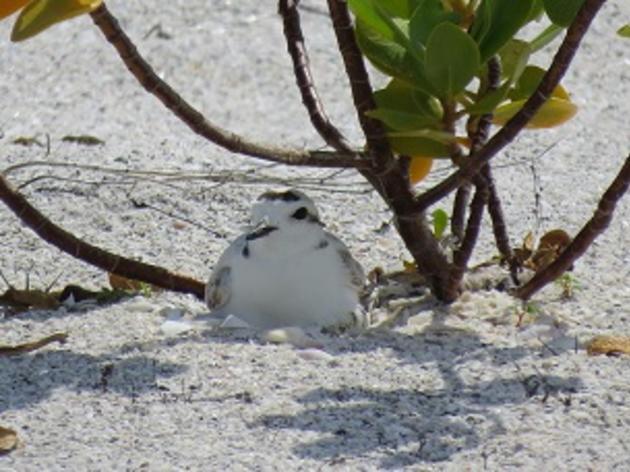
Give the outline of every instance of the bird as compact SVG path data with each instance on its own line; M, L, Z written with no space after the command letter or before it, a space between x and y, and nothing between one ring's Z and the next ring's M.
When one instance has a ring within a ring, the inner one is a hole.
M297 189L263 192L252 205L250 217L251 224L247 231L235 239L219 258L206 285L205 300L212 317L224 318L231 315L258 329L271 329L285 327L317 328L338 331L353 327L365 327L367 318L360 304L360 295L365 283L364 270L342 241L325 229L313 200Z

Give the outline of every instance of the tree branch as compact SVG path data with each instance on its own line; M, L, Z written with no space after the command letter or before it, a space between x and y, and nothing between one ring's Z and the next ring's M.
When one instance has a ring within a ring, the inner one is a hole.
M562 43L537 89L518 112L510 119L506 125L489 140L487 144L472 156L461 168L437 185L417 197L415 203L416 208L423 210L440 200L459 187L465 182L470 181L490 159L514 139L549 97L554 89L559 83L570 64L586 31L605 0L586 0L568 30Z
M630 186L630 154L621 169L609 187L603 195L593 216L584 226L573 240L558 257L557 259L544 269L536 273L533 278L514 292L516 297L526 300L546 285L560 276L573 265L575 261L583 255L593 242L610 224L617 203L623 196Z
M117 20L109 11L103 2L99 7L90 13L94 22L100 29L106 38L114 47L129 70L146 90L157 97L161 102L196 133L214 143L230 151L269 161L298 166L333 167L347 167L354 168L366 167L370 164L357 153L345 153L320 151L308 151L258 144L217 126L208 121L201 113L185 101L182 97L157 75L148 63L143 59L130 39L120 27Z
M470 205L470 212L463 241L458 249L454 253L453 260L447 292L451 297L455 298L459 295L458 290L469 260L479 235L482 217L488 196L488 190L487 185L480 177L476 187L474 196Z
M314 84L300 22L300 18L297 8L298 0L279 0L278 10L283 20L284 33L287 44L287 49L293 63L294 73L303 103L308 111L311 122L325 142L338 151L351 154L355 152L337 128L330 122Z
M203 300L204 295L204 283L191 278L173 273L161 267L125 258L99 248L83 241L67 231L56 225L27 201L25 197L15 190L11 186L4 176L0 173L0 198L21 221L43 239L54 246L72 256L106 271L125 277L142 281L173 291L191 294Z
M357 113L359 122L366 137L367 145L376 168L376 173L380 174L389 170L395 160L386 136L385 130L381 122L368 116L366 112L376 108L368 74L364 63L362 54L356 42L351 18L345 0L328 0L330 14L339 47L350 83L353 99Z

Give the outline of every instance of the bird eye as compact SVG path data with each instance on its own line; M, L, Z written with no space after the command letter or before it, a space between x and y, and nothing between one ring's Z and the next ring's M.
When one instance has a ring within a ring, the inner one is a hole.
M306 207L299 207L291 216L296 219L301 220L302 220L306 218L308 214L308 211Z

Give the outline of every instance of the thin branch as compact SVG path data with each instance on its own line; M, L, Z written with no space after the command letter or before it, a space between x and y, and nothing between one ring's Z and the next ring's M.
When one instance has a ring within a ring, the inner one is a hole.
M465 183L457 189L453 205L453 212L451 218L451 233L461 242L464 237L466 213L471 191L471 183Z
M114 47L129 70L146 90L157 97L161 102L197 134L230 151L269 161L298 166L337 167L350 167L355 168L366 167L370 164L365 159L361 159L358 152L353 154L322 151L306 151L259 144L248 140L236 134L221 128L211 123L197 110L190 105L172 88L157 75L149 64L143 59L130 39L120 27L117 20L109 11L103 2L99 7L90 13L94 22L100 29L106 38Z
M456 194L453 206L453 214L451 220L451 231L453 235L457 237L459 241L463 241L465 228L464 223L466 216L466 211L470 195L471 187L470 183L466 182L458 188ZM492 114L484 114L480 116L471 116L468 120L467 127L472 143L467 159L471 159L474 154L480 150L483 145L487 142L490 130L492 118ZM488 60L487 67L487 80L481 81L480 88L478 92L478 99L491 92L496 90L500 84L501 72L501 65L497 56L493 56ZM495 193L494 197L498 200L493 183L485 174L485 182L489 185L488 190L490 199L490 194ZM465 162L460 156L455 162L461 165ZM475 132L471 132L473 128Z
M490 163L487 163L482 169L481 173L485 181L488 192L488 202L487 200L488 211L491 218L494 236L496 245L504 260L509 264L514 281L517 282L516 266L514 263L501 202L496 186L495 186ZM493 91L499 88L501 75L501 64L497 56L495 56L488 60L488 91ZM487 140L490 131L492 115L482 115L483 126L480 124L478 131L484 134L478 142L483 145ZM478 152L477 148L473 147L471 151Z
M546 285L560 276L573 265L575 261L583 255L593 242L610 224L617 203L627 191L630 185L630 154L621 169L599 201L598 207L593 216L584 226L573 240L559 256L556 260L544 269L536 273L533 278L515 291L515 295L519 298L526 300Z
M486 182L488 190L488 211L491 218L495 242L499 252L505 261L509 264L511 269L515 269L512 263L512 249L510 243L502 207L494 181L490 164L487 164L482 170L482 175ZM513 279L515 274L513 273Z
M518 112L509 120L503 128L492 137L484 147L472 156L463 167L437 185L417 197L414 206L419 209L425 209L443 198L466 182L471 180L489 160L493 157L516 137L551 94L560 81L570 64L586 31L605 0L586 0L568 30L562 43L537 89Z
M452 267L448 286L446 290L450 297L456 298L459 294L458 289L462 279L479 234L481 222L488 196L487 184L484 182L479 182L476 186L475 194L470 205L470 212L463 241L459 248L454 254Z
M13 189L4 176L0 174L0 198L22 222L44 240L70 255L83 261L109 272L129 278L147 282L172 291L192 294L202 299L204 295L204 284L191 278L173 273L161 267L125 258L104 250L85 242L62 228L56 225L27 201L25 197Z
M385 172L389 169L394 158L383 126L381 122L366 115L366 112L376 108L368 74L364 63L362 54L356 42L351 18L345 0L328 0L330 14L338 44L349 80L355 106L361 127L366 137L369 150L376 166L376 173Z
M294 73L303 103L308 111L311 122L325 142L335 149L340 152L352 154L354 150L335 126L330 122L314 84L300 22L300 18L297 8L298 0L279 0L278 10L283 20L284 33L287 44L287 49L293 63Z

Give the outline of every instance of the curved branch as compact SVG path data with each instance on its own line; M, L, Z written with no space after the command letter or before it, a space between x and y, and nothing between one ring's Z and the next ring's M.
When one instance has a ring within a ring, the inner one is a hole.
M593 242L608 226L611 222L616 205L628 189L630 185L630 154L621 169L609 187L603 195L593 216L584 226L573 240L558 257L557 259L544 269L536 273L529 281L514 292L515 296L527 301L532 295L557 278L570 268L577 259L583 255Z
M352 94L360 125L366 137L368 147L377 168L376 172L380 174L391 170L394 159L384 128L381 122L366 115L366 112L376 107L368 74L364 63L362 54L356 42L351 18L345 0L328 0L328 4L331 18L339 47L350 84ZM394 170L398 171L397 166Z
M4 176L0 173L0 198L22 222L43 239L54 246L72 256L106 271L125 277L142 281L173 291L195 295L197 298L204 299L204 284L192 278L173 273L161 267L125 258L102 249L85 242L55 224L27 201L25 197L15 190L11 186Z
M586 31L605 0L586 0L568 30L562 43L555 56L553 61L538 87L519 112L514 115L503 128L492 137L485 146L476 153L457 171L437 185L417 197L415 201L415 207L422 210L437 202L459 187L465 182L471 180L489 160L514 139L549 97L567 70Z
M370 164L365 159L361 159L358 152L347 153L319 151L308 151L258 144L212 124L197 110L185 101L182 97L157 75L148 63L141 57L133 43L120 27L117 20L109 11L103 2L99 7L90 13L94 22L100 29L106 38L114 47L129 70L146 90L157 97L161 102L197 134L230 151L269 161L298 166L335 167L346 167L355 168L366 167Z
M310 68L308 55L305 46L300 22L300 18L297 8L298 0L279 0L278 10L283 20L283 27L287 45L287 49L293 63L294 73L303 103L308 111L311 122L325 142L338 151L346 153L354 153L353 149L340 132L329 120L315 86Z

